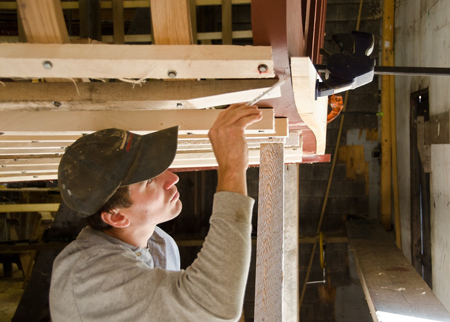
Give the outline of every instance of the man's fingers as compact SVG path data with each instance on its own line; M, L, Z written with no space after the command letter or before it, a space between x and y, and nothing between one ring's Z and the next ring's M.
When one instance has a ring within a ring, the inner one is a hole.
M218 119L218 124L226 126L231 125L237 122L241 119L253 115L258 115L258 116L262 115L261 111L255 106L250 106L245 104L243 105L237 105L231 106L227 109L222 112Z

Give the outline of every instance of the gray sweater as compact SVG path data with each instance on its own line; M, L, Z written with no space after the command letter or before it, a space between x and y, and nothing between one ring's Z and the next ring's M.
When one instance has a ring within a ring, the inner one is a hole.
M213 213L210 219L210 229L202 249L197 258L186 270L179 270L179 256L178 249L172 238L158 227L149 241L149 250L132 246L101 232L88 228L84 229L77 239L63 250L54 262L50 294L50 308L53 322L88 321L194 321L198 322L219 321L238 321L241 312L251 253L251 216L254 200L243 195L227 192L215 193Z

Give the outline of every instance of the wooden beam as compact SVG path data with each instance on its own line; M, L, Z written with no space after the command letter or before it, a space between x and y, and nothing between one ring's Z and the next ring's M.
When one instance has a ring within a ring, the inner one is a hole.
M125 40L124 33L124 11L123 0L113 0L112 2L113 16L113 31L114 35L113 36L115 45L116 44L124 44Z
M346 223L350 247L354 255L360 279L373 320L377 322L419 321L450 321L450 314L402 253L397 247L393 238L383 230L379 223L375 221L351 221Z
M152 23L154 39L156 45L188 45L193 44L193 40L190 17L190 9L189 0L166 0L162 1L158 0L150 0Z
M196 109L227 105L234 103L250 101L275 83L277 79L260 79L258 80L227 80L181 81L173 82L155 81L147 82L139 86L121 82L101 83L82 83L75 85L71 83L43 83L9 82L0 88L0 111L12 110L16 111L21 110L104 110L119 109L123 110L138 109ZM279 90L271 92L271 97L276 97L280 94Z
M206 134L219 115L221 110L213 109L209 110L177 110L127 111L45 111L33 112L29 111L17 112L5 111L1 113L0 127L3 133L15 134L19 133L40 134L77 134L88 133L111 127L119 128L140 133L147 133L178 125L180 126L180 132L184 134L193 133ZM264 117L261 121L249 126L246 131L257 133L274 133L274 113L272 109L266 109L262 111Z
M282 316L283 288L283 271L284 217L284 153L283 144L265 144L261 146L261 155L258 212L258 232L257 243L255 301L255 321L283 321Z
M152 36L149 34L146 35L145 34L141 35L124 35L125 43L152 43ZM201 41L210 40L218 40L222 39L222 32L202 32L197 34L197 40L203 40ZM241 31L232 31L232 39L250 39L254 36L251 30L243 30ZM19 37L15 36L0 36L0 41L7 43L15 43L19 41ZM114 40L113 35L102 35L102 43L113 44ZM72 42L79 40L81 37L71 36L70 38Z
M65 23L60 0L43 0L39 1L31 0L17 0L18 8L22 21L27 40L29 43L54 44L60 44L69 43L70 41Z
M269 78L274 77L271 47L237 46L166 46L162 45L158 46L104 45L100 44L92 46L69 44L60 45L48 44L0 44L0 77L11 77L34 78L48 77L73 78L79 77L96 78L136 78L140 79L151 78L163 79L217 78ZM262 64L268 65L268 72L259 73L258 66Z
M316 81L319 75L308 57L292 57L291 60L292 87L293 87L294 98L298 113L304 122L312 131L316 140L316 154L321 155L325 154L326 142L327 119L328 109L327 105L328 101L327 97L321 97L315 98Z
M41 204L0 204L0 213L17 212L45 212L47 211L52 212L56 212L58 209L60 204L58 203L43 203Z

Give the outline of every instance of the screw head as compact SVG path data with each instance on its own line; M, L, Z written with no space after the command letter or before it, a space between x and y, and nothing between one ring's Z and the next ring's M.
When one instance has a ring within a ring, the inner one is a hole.
M261 64L258 66L258 70L260 73L264 73L267 72L269 68L268 67L266 64Z
M168 76L171 78L176 78L177 76L177 72L173 70L169 70L171 71L168 71Z
M56 107L60 107L62 105L61 102L55 101L54 100L53 105Z
M42 63L44 68L47 69L51 69L53 66L51 62L49 61L45 61Z

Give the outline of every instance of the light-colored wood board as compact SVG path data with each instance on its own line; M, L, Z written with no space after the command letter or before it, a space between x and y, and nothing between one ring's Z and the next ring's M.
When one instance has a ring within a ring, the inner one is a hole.
M298 112L301 118L304 122L312 131L316 139L316 155L325 155L327 122L327 109L328 97L320 97L315 100L315 93L316 81L318 78L318 74L312 63L308 57L291 57L291 73L295 104Z
M3 133L0 137L0 142L38 142L55 142L55 146L60 144L61 142L74 141L80 137L80 135L59 135L54 133L34 135L28 135L25 133L21 133L21 135L10 135L7 133ZM267 134L263 133L245 133L244 136L248 139L280 138L287 138L291 140L289 132L288 118L275 118L275 132ZM207 134L179 134L178 138L180 142L184 140L192 141L193 140L201 140L208 139ZM288 145L301 145L293 142ZM292 140L296 140L294 137Z
M190 15L190 6L188 0L166 0L162 1L156 0L150 0L152 27L155 45L189 45L193 43Z
M360 280L374 321L390 322L399 321L450 321L450 315L433 292L398 248L395 243L394 237L385 232L379 223L375 221L352 221L347 223L347 229L350 247L354 254Z
M125 40L124 35L124 11L123 0L112 0L113 18L113 33L114 43L117 44L124 44Z
M0 165L0 173L3 174L10 174L14 173L18 174L22 174L30 172L43 172L56 171L57 167L58 167L58 163L54 163L56 164L48 165L22 165L8 166Z
M283 283L283 259L284 229L283 225L284 219L284 151L283 144L263 144L261 147L261 154L259 180L258 221L257 251L256 264L255 307L255 321L282 321Z
M283 230L284 234L283 257L283 282L282 322L299 322L299 316L299 243L292 242L299 239L299 165L296 164L285 165L284 180L284 205Z
M69 43L70 41L65 23L60 0L42 0L38 1L32 0L17 0L22 21L27 40L29 43L54 44L60 44Z
M40 134L56 133L61 134L80 134L113 127L135 132L141 134L152 132L174 126L179 126L180 133L186 134L191 133L206 134L209 130L221 112L221 110L213 109L209 110L169 110L163 111L159 110L145 111L41 111L37 112L29 111L13 112L7 111L1 112L0 127L3 133L15 134L19 133ZM265 108L262 112L262 120L249 126L245 132L266 133L274 133L274 110Z
M176 170L202 168L209 168L213 169L217 167L217 163L215 158L213 152L203 152L199 153L178 153L169 169ZM0 182L13 182L30 181L53 180L57 180L57 165L54 165L54 171L50 170L44 172L40 172L29 170L25 173L8 173L3 175L0 171ZM286 164L302 163L302 149L298 148L285 148L285 156L284 160ZM11 163L20 164L33 164L47 159L9 159L0 159L0 166L7 161ZM249 150L249 165L255 166L260 164L260 150Z
M28 155L33 154L31 155L44 154L56 154L63 153L65 148L63 147L57 147L35 148L28 148L26 149L22 148L18 148L12 147L14 148L0 148L0 155L13 155L13 154L18 156L23 155Z
M222 46L206 45L202 46L190 45L152 45L107 45L99 44L95 46L72 44L8 44L2 43L0 47L0 77L43 78L53 77L64 78L103 78L172 79L170 71L176 72L176 79L204 78L208 79L225 78L270 78L274 77L271 47L263 46ZM268 65L268 72L260 73L257 68L261 64ZM52 67L48 69L44 68L45 62L50 62Z
M59 203L45 203L41 204L0 204L0 213L15 212L47 212L45 211L55 212L57 211L59 207Z

